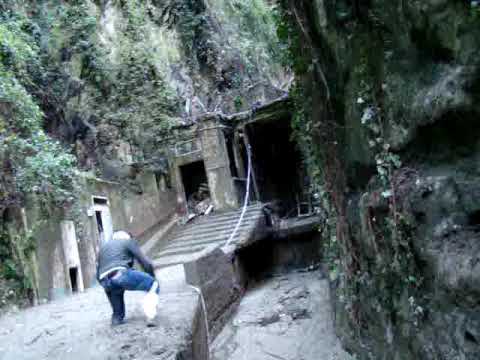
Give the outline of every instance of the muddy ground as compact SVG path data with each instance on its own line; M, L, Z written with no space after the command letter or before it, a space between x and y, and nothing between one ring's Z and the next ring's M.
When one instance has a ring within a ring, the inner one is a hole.
M177 353L185 349L190 339L193 318L199 297L193 291L183 288L170 291L164 288L160 298L159 311L155 327L147 327L141 308L142 293L128 292L126 296L127 316L127 323L115 328L110 327L111 310L102 289L98 286L84 293L72 296L59 301L21 311L0 318L0 360L61 359L78 360L105 359L112 360L141 359L176 359Z
M353 359L342 348L334 332L331 306L329 298L329 285L320 272L310 272L306 273L292 273L267 279L257 284L248 292L242 301L235 315L212 344L212 360L314 360L342 360Z

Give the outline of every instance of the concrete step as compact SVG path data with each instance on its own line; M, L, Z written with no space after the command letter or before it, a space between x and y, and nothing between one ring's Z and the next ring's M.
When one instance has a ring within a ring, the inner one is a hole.
M234 217L238 217L241 213L243 209L237 209L233 210L219 213L213 213L209 215L199 217L195 220L197 224L202 222L204 221L208 221L211 219L216 220L221 219L225 219ZM246 212L250 210L259 210L263 209L264 205L265 204L259 203L256 204L248 206Z
M179 239L190 239L208 237L215 235L221 234L229 236L234 229L236 225L232 223L222 226L216 226L216 224L213 224L208 228L201 230L192 229L192 230L186 233L175 233L171 235L170 242L175 242ZM248 229L254 227L257 223L258 217L249 221L243 223L239 226L239 230Z
M235 211L230 211L217 214L213 214L205 216L201 216L194 219L192 223L187 224L187 226L194 225L200 225L205 223L209 223L213 221L220 221L229 220L237 218L241 215L242 210L233 210ZM247 207L246 214L253 211L262 211L264 204L254 205Z
M213 242L222 241L227 241L231 234L218 234L210 236L206 236L199 238L185 238L177 239L177 241L173 242L167 247L166 247L160 251L173 249L181 247L192 246L198 244ZM236 233L233 239L236 240L235 241L239 239L249 235L253 229L245 229Z
M219 237L214 237L207 239L203 239L199 241L194 241L178 243L175 247L165 248L157 253L157 257L162 256L166 254L173 254L178 251L183 253L192 252L198 251L198 248L205 247L211 244L222 244L227 243L228 237L224 237L218 236ZM244 232L242 233L238 233L231 241L235 243L241 240L247 236L251 232Z
M212 244L221 245L225 244L229 237L222 237L218 236L220 237L211 238L207 240L187 242L180 242L171 247L170 246L157 253L157 257L174 255L179 254L193 253L194 252L200 251L204 248ZM238 232L231 242L235 243L241 239L249 234L249 232Z
M157 254L157 258L168 256L171 256L185 254L192 254L201 251L208 246L214 244L219 244L217 245L223 244L223 241L218 241L214 242L210 241L209 243L199 244L192 245L188 247L178 248L161 251L161 252Z
M179 247L183 247L193 245L206 243L210 242L217 237L218 233L214 235L209 237L193 238L177 238L176 240L171 242L164 248L161 250L171 249ZM240 228L238 232L234 238L237 238L241 235L246 235L253 228ZM230 235L230 232L223 237L226 241Z
M207 246L214 245L222 246L227 241L235 227L241 215L241 209L237 210L203 217L192 223L177 228L170 234L168 243L163 248L156 252L154 263L155 267L158 268L181 264L191 260L197 253L204 250ZM242 222L232 242L234 244L249 236L256 227L259 221L264 215L262 210L264 205L260 203L249 206L246 211Z
M181 235L190 233L193 231L200 233L209 230L213 228L226 228L231 227L236 225L238 221L238 217L233 220L218 222L211 222L204 224L196 226L191 226L184 228L178 228L175 234L181 234ZM242 219L242 224L256 222L259 218L263 216L262 214L258 213L251 213L246 216Z
M166 239L168 235L173 229L178 221L178 216L174 215L164 224L158 228L156 232L152 234L149 238L141 247L143 252L147 254L154 252L155 246L160 243L163 239Z
M219 213L213 213L209 215L204 217L200 217L199 219L215 219L233 217L240 215L243 209L244 208L240 208L238 209L232 210ZM256 203L251 205L247 206L247 212L250 210L256 210L263 209L265 205L266 204L260 203Z
M240 215L236 216L238 217L233 217L230 219L215 220L211 219L207 222L204 222L196 224L191 224L184 227L180 227L173 235L188 233L194 231L198 233L202 231L211 229L214 225L216 228L221 227L225 227L234 226L238 220ZM242 222L249 222L254 221L264 214L263 212L257 210L255 211L246 212Z

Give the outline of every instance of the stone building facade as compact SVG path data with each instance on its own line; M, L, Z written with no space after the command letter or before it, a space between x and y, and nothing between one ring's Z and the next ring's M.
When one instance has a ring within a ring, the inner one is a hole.
M96 261L99 248L102 243L109 240L115 230L122 229L131 232L140 242L175 213L175 189L162 185L161 176L150 171L143 171L136 177L140 187L134 192L119 183L95 178L82 178L79 209L67 212L63 209L51 209L48 217L33 204L25 209L25 221L27 229L30 224L40 224L33 228L36 248L34 264L32 266L32 275L37 298L41 300L52 300L83 290L96 284Z
M230 116L226 116L220 113L210 113L205 115L196 122L176 129L176 133L169 144L170 162L172 181L176 188L178 208L184 214L189 212L187 202L202 182L207 183L215 211L224 211L236 208L243 204L248 170L249 152L251 160L251 186L250 201L273 202L281 202L285 212L301 212L306 210L300 207L304 197L303 191L308 185L308 180L304 174L300 153L291 139L291 104L288 98L282 98L252 110Z

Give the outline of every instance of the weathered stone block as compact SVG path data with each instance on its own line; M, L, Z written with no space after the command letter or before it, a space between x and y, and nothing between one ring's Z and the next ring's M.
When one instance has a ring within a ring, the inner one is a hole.
M237 300L241 293L241 288L235 275L234 268L229 255L225 254L221 248L213 246L203 251L197 258L188 263L184 264L186 280L188 284L199 288L202 292L205 302L209 327L216 332L221 328L224 318L223 316Z
M201 288L205 284L213 281L220 277L234 277L233 268L229 257L224 253L222 249L214 245L209 247L208 247L203 251L193 260L184 265L187 283L194 286L200 286Z

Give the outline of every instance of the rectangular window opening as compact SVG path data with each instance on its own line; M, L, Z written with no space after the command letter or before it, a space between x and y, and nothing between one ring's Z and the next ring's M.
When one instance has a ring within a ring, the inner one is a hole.
M78 292L78 269L77 267L73 267L69 269L69 273L72 290L73 294L74 293Z
M104 197L93 197L93 201L95 205L107 205L108 203L108 198Z

